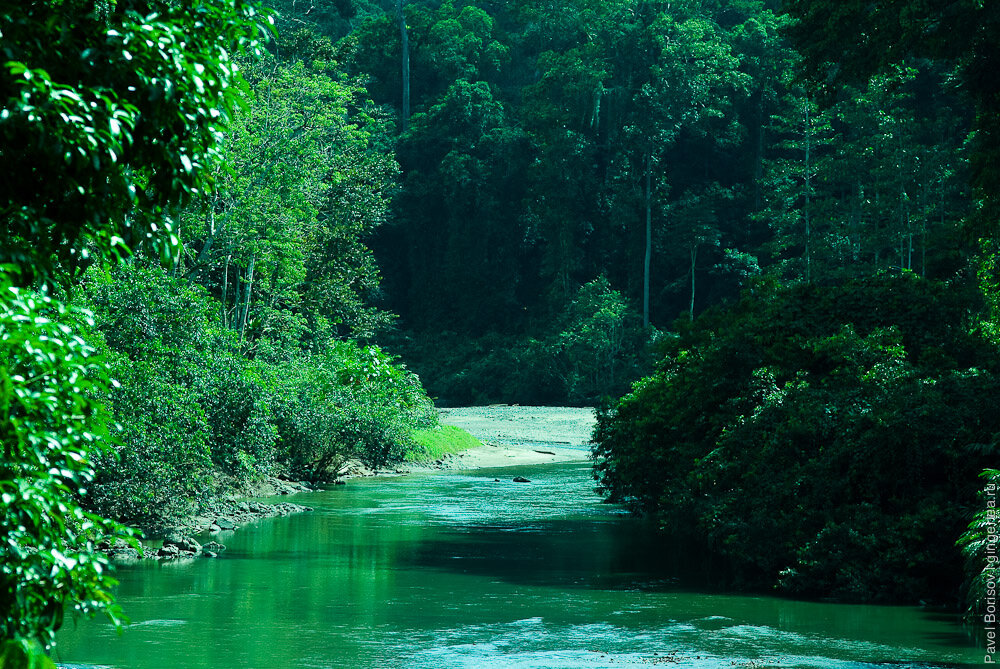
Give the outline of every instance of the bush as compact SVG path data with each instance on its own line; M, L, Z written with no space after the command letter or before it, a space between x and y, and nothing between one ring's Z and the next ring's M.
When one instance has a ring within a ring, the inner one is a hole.
M349 458L359 458L369 466L379 467L400 459L413 446L412 435L414 430L435 425L436 414L417 377L394 363L392 358L374 346L364 347L342 341L325 355L302 358L281 368L279 375L283 380L279 393L278 425L285 456L294 471L315 481L333 477L340 465Z
M116 420L125 426L126 434L117 466L106 461L101 478L102 502L123 517L138 521L159 508L158 515L185 508L192 499L204 493L209 479L206 457L222 472L242 485L274 471L276 434L271 407L271 392L258 366L241 353L235 334L221 327L218 306L202 288L168 275L161 267L139 260L110 269L94 267L84 276L82 299L94 311L97 326L116 362L114 370L122 385L112 396ZM134 472L129 463L144 470Z
M190 511L190 501L206 496L211 482L212 465L210 444L211 432L205 413L188 388L164 378L161 371L144 361L131 362L119 359L111 368L111 373L119 382L110 394L115 418L122 428L115 454L107 454L95 460L98 473L89 503L101 513L133 524L152 525L162 518L178 516Z
M954 599L961 573L961 560L954 543L971 514L978 474L996 455L1000 421L992 402L1000 391L997 348L969 332L970 295L954 287L906 276L855 282L835 287L804 286L751 292L730 309L709 312L670 342L656 373L642 380L614 409L599 416L594 472L605 495L655 515L665 529L708 551L731 558L733 581L755 587L774 586L793 594L860 600Z

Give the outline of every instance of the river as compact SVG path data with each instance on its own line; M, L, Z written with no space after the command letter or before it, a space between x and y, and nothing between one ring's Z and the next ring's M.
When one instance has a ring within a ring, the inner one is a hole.
M772 597L718 593L676 577L680 548L652 534L644 522L598 500L586 461L527 467L356 480L328 491L297 495L295 501L315 508L314 512L263 520L217 538L229 548L217 558L120 566L119 599L132 622L120 636L103 620L68 622L59 637L56 659L66 666L193 669L312 667L516 667L525 668L644 667L657 664L691 667L856 667L885 663L943 666L981 663L982 657L956 620L914 607L862 606L801 602ZM702 563L701 574L710 584L711 568ZM525 475L531 483L512 483L513 475Z

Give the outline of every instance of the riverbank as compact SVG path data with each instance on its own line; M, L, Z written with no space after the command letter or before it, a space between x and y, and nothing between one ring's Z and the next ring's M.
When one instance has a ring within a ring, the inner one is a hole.
M273 477L269 477L238 495L232 494L202 503L198 511L167 525L154 527L140 527L144 540L137 548L122 538L97 545L111 558L118 561L144 559L169 560L179 558L214 557L227 547L218 540L227 536L241 526L264 518L279 517L313 510L313 508L289 502L260 502L256 498L290 495L302 492L312 492L311 488L304 483Z
M430 463L408 466L413 471L442 469L461 470L521 466L586 460L589 456L591 435L596 421L593 408L493 405L489 406L439 409L440 424L459 427L483 442L483 446L445 456Z
M432 472L442 470L470 470L581 461L589 457L589 444L595 420L593 408L493 405L489 406L439 409L439 421L443 425L461 428L482 442L482 446L443 456L430 462L394 466L391 470L375 472L353 459L345 464L338 482L363 477ZM256 499L313 491L306 484L272 477L247 490L244 497L228 496L205 505L198 512L170 526L146 531L146 536L153 540L142 547L142 554L122 540L104 549L115 559L170 559L202 556L211 557L226 548L215 537L224 537L242 525L264 518L293 514L313 510L309 507L289 502L263 502ZM196 538L212 538L203 546Z

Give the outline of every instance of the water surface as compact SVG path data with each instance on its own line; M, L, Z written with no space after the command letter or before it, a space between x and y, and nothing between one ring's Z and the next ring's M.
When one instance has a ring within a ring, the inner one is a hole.
M856 667L886 663L942 666L980 663L983 658L956 621L913 607L858 606L800 602L768 597L713 593L676 577L684 551L596 497L586 462L526 468L353 481L329 491L296 496L295 501L315 508L314 512L260 521L217 538L229 547L219 558L129 565L119 568L119 598L132 623L121 636L102 621L85 621L60 633L57 659L68 664L125 668L442 667L634 667L660 665L695 667ZM712 564L701 561L695 581L711 582ZM529 477L531 484L512 483L515 473Z

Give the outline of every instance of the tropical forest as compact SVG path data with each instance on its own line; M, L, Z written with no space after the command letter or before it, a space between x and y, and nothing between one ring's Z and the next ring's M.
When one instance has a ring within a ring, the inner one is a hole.
M998 511L1000 476L1000 2L978 0L0 0L0 669L200 667L628 667L876 669L889 663L938 669L997 662Z

